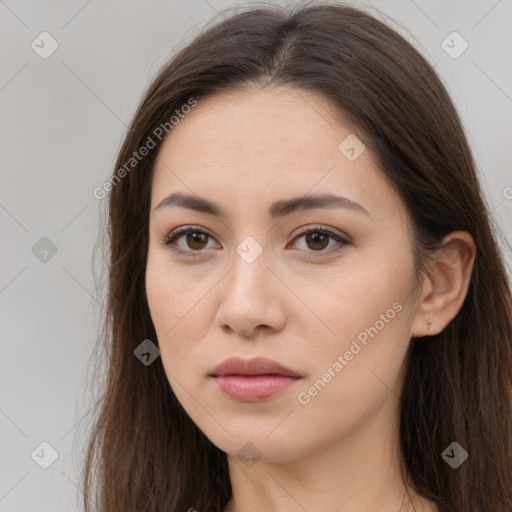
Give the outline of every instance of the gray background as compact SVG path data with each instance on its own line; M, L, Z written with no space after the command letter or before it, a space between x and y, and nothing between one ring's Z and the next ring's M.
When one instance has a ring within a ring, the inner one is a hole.
M95 279L93 269L101 267L101 256L93 266L93 251L99 232L104 201L96 200L91 192L108 178L130 117L150 79L175 50L189 41L216 12L235 3L218 0L136 1L28 1L0 0L0 149L1 161L0 222L2 233L2 259L0 281L1 346L0 371L0 511L79 511L81 461L93 392L87 376L101 318L104 290ZM512 73L510 68L512 12L512 1L399 1L349 2L384 12L397 22L392 25L424 53L444 80L460 111L479 166L485 195L509 244L512 239L512 196L511 153ZM455 30L470 44L467 50L455 60L446 53L440 44ZM44 30L50 33L60 46L45 60L30 46ZM51 461L51 450L39 444L46 440L59 456L47 470L38 464ZM39 252L43 250L46 236L57 249L56 254ZM507 250L506 257L510 270L511 257Z

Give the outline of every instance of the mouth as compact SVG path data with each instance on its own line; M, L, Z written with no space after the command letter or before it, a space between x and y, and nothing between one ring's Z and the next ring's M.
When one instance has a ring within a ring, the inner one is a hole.
M230 358L217 365L210 375L215 381L220 391L230 398L240 401L253 402L267 399L289 388L302 378L298 373L281 365L275 361L264 358L255 358L248 360L237 358Z

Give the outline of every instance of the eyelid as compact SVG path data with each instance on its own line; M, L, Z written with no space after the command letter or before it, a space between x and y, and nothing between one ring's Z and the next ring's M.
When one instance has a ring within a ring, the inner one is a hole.
M299 236L306 234L310 232L314 232L319 231L324 232L330 235L333 235L342 239L347 243L350 243L350 237L342 232L333 228L318 224L314 224L312 225L307 225L302 229L299 231L294 234L294 239Z

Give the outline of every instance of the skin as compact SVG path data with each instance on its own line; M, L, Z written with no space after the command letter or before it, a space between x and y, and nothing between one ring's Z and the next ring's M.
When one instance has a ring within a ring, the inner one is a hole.
M432 277L415 278L409 216L400 198L384 179L368 146L355 161L349 161L337 148L354 129L340 122L328 100L318 94L286 88L252 89L219 93L202 100L172 131L164 141L155 164L152 191L146 285L149 306L169 384L186 411L208 438L228 455L233 494L225 512L278 511L368 512L437 511L432 503L414 493L401 479L398 428L400 395L405 375L405 360L412 337L440 333L459 311L467 292L475 251L473 239L463 231L446 236L446 249L431 266ZM302 377L290 388L262 402L238 402L222 394L209 374L217 364L231 356L246 358L264 356L296 371ZM298 211L276 220L266 212L272 202L313 193L329 193L343 196L362 205L370 214L344 208L326 208ZM306 404L299 402L298 393L306 391L350 348L353 340L397 303L401 308L347 364ZM193 194L215 201L227 209L226 219L175 205L154 211L162 199L174 192ZM174 247L200 256L178 255L164 241L177 227L194 225L212 236L195 242L183 234ZM300 231L318 225L348 239L346 246L329 237L323 244L299 235ZM235 250L250 235L264 251L249 264ZM256 448L254 464L248 464L236 454L250 441Z

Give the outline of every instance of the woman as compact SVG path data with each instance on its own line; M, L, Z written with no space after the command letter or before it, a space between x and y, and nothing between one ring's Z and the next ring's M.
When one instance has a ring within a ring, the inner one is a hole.
M147 91L131 123L109 184L109 314L105 324L109 357L107 379L85 466L85 510L93 510L92 502L106 512L176 511L410 511L502 512L512 510L512 331L510 287L460 120L445 89L427 61L397 33L369 15L350 7L317 3L288 11L275 6L240 12L206 29L162 69Z

